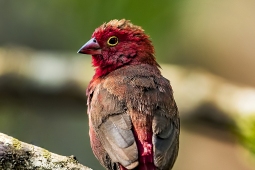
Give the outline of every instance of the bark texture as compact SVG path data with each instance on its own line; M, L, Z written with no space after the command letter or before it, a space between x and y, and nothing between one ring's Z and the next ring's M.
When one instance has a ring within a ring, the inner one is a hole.
M91 170L91 169L78 163L78 162L74 156L63 156L52 153L45 149L29 144L19 141L19 140L1 133L0 134L0 169L5 170L11 170L15 169L20 170L72 170Z

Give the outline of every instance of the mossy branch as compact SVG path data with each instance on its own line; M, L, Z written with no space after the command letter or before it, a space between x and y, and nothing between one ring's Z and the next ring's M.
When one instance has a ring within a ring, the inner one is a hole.
M63 156L50 152L47 150L27 143L19 141L19 140L4 134L0 132L0 169L11 170L11 169L28 170L48 170L52 169L57 170L91 170L91 169L78 163L78 162L74 156Z

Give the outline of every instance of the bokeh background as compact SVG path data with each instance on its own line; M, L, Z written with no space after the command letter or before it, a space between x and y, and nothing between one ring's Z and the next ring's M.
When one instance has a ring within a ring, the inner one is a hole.
M250 170L255 169L254 157L255 151L255 45L255 0L182 0L142 1L126 0L118 1L80 0L72 1L64 0L44 1L24 0L20 1L10 0L0 0L0 132L5 133L26 142L43 147L53 152L64 155L75 155L78 161L91 168L98 170L103 169L94 157L89 144L85 89L93 74L90 56L76 54L77 50L89 39L95 28L112 19L129 19L135 24L142 26L150 36L155 47L157 60L161 63L164 76L171 80L182 120L180 151L174 170Z

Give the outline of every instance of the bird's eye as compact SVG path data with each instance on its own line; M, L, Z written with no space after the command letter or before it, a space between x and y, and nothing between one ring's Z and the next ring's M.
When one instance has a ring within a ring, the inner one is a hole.
M113 36L109 38L107 42L108 45L110 46L114 46L118 44L118 38L115 36Z

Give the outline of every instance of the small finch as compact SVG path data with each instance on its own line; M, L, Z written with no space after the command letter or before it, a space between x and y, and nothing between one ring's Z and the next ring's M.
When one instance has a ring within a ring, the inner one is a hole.
M173 95L173 90L168 80L162 76L154 55L154 48L149 38L141 27L134 25L128 20L122 19L120 20L113 20L98 27L94 32L91 39L84 45L80 49L77 53L92 54L92 63L95 68L95 74L89 84L87 91L88 100L87 98L89 125L89 132L91 145L93 152L98 160L106 169L113 170L123 170L127 169L146 170L168 170L172 168L177 157L179 146L180 121L177 107Z

